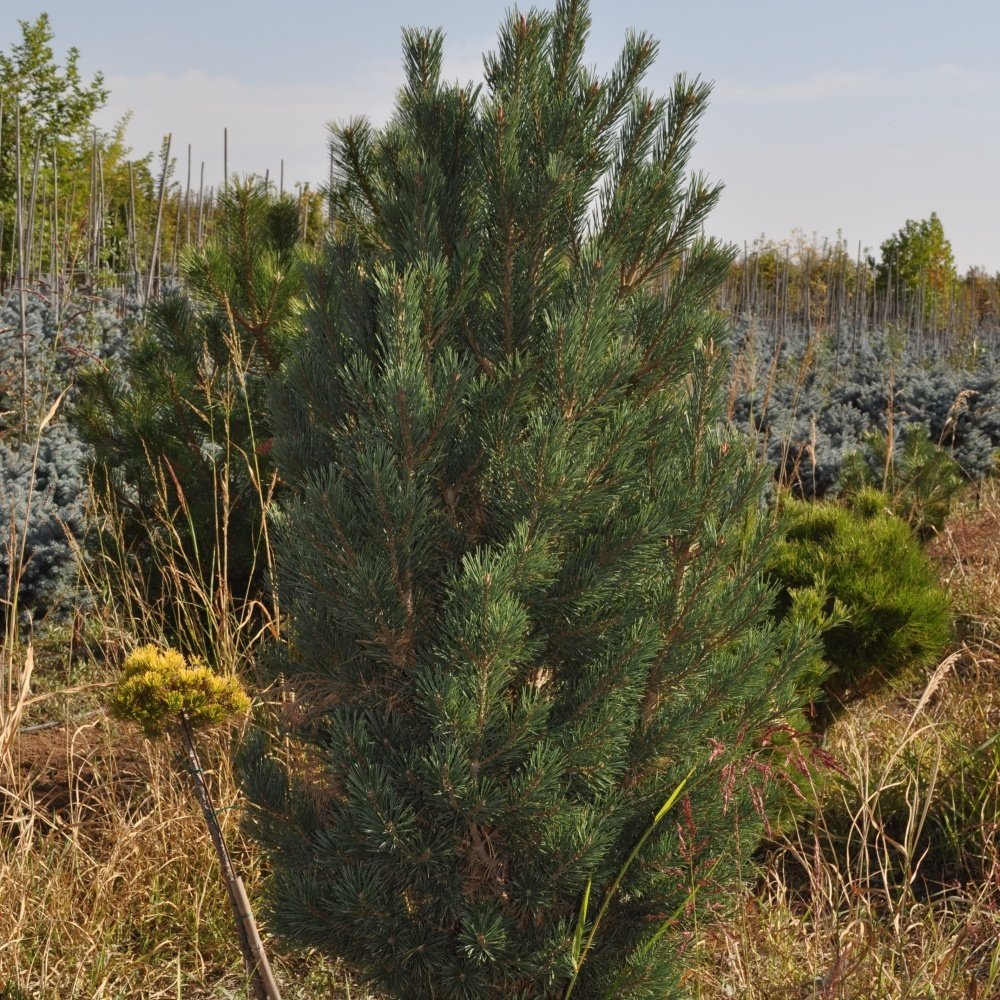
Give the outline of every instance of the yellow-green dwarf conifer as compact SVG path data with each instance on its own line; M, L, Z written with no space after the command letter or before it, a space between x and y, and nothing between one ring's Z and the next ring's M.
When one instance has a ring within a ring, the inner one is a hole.
M245 888L233 866L193 738L194 729L216 725L249 711L250 702L236 678L216 675L197 657L188 661L176 650L147 645L136 650L126 659L120 680L109 701L113 715L137 723L150 739L162 735L167 729L176 728L184 744L195 790L219 860L255 1000L280 1000L280 994L272 975L264 946L257 930Z
M116 717L134 722L150 737L156 737L175 724L183 711L192 728L202 728L222 723L235 716L247 714L251 704L235 676L219 676L197 658L187 661L182 654L173 649L161 650L151 644L136 650L126 659L119 682L110 699L111 710Z

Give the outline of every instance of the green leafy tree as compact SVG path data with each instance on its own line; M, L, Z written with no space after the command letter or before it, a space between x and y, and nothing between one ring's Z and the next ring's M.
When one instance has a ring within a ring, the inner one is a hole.
M137 253L146 262L156 213L156 185L150 171L152 155L136 158L126 143L127 115L108 131L95 128L94 117L109 96L100 72L87 81L80 74L78 49L70 48L61 66L52 49L53 30L47 13L32 21L19 21L22 39L6 53L0 52L0 215L3 221L0 243L0 269L13 274L17 260L17 168L20 163L24 250L31 253L25 264L28 274L49 273L51 248L56 247L55 266L70 276L84 275L91 284L110 271L129 277ZM174 224L172 212L165 227Z
M723 423L724 324L709 304L733 257L728 249L697 236L720 190L686 169L709 86L679 77L665 99L640 87L657 47L645 34L630 35L615 69L600 77L584 66L588 6L568 0L549 13L510 14L480 90L441 82L442 35L405 32L405 81L393 120L383 131L357 120L335 130L337 234L312 273L305 335L273 397L274 454L294 497L280 519L278 591L294 622L290 647L276 664L291 695L288 740L253 734L240 760L256 808L255 832L272 850L272 916L283 933L343 958L389 996L419 998L680 997L681 935L712 905L724 905L758 841L766 790L749 777L773 757L762 732L788 713L811 651L805 632L773 626L761 571L768 531L758 514L763 483L750 451Z
M18 21L22 36L20 43L13 45L9 54L0 53L0 89L10 121L5 121L5 139L13 137L13 131L8 135L6 128L13 128L13 107L18 103L24 116L21 125L22 140L33 146L36 136L48 140L75 136L88 127L94 113L103 106L107 98L102 74L98 73L87 83L78 72L79 52L75 47L68 50L63 67L58 66L51 45L53 35L48 14L42 12L35 21Z
M212 637L200 634L206 622L224 617L191 615L192 606L243 608L261 596L268 559L265 511L277 487L262 419L267 382L276 374L297 332L303 286L297 205L291 198L276 199L260 181L232 182L221 196L216 236L201 248L189 248L180 258L181 285L176 291L151 301L136 338L107 364L96 365L81 373L79 398L73 416L85 440L93 447L94 481L108 515L102 541L120 575L115 588L121 595L135 588L161 609L171 637L183 632L185 646L214 659Z
M0 53L0 100L3 106L2 126L0 130L0 210L4 214L6 236L4 253L10 253L15 225L18 153L20 157L23 191L28 188L37 148L41 165L46 172L51 169L53 151L65 170L80 163L91 144L93 115L106 103L107 93L100 72L87 82L80 75L78 49L70 48L61 67L56 59L51 44L53 34L48 15L42 12L35 21L18 21L22 40L12 46L9 53ZM19 149L17 142L18 128L20 136Z
M929 218L920 221L908 220L902 229L881 244L881 258L877 270L877 280L883 288L891 281L902 285L912 296L922 296L925 318L939 324L947 319L948 310L957 279L951 245L945 235L943 226L937 214L932 212Z

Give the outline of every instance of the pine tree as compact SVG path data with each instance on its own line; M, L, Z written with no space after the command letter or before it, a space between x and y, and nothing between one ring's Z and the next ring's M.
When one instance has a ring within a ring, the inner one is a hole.
M809 640L769 625L770 593L760 578L768 531L758 515L762 484L746 445L724 428L721 390L727 329L708 305L732 258L729 250L697 236L720 188L686 172L696 125L706 106L708 85L679 77L665 99L640 87L657 49L645 35L630 36L612 73L600 78L583 66L588 6L567 0L552 13L511 14L485 67L485 89L441 83L442 35L404 32L405 81L394 117L383 131L357 120L335 129L337 235L310 277L305 339L273 397L274 454L294 498L282 512L277 586L295 624L288 649L277 661L287 692L284 739L254 731L240 754L257 834L272 851L272 918L283 933L343 958L381 991L400 998L661 997L679 995L679 944L698 914L724 903L760 833L762 732L788 710ZM626 857L652 828L631 866ZM673 808L651 825L673 792Z
M304 254L294 200L274 197L260 180L232 182L220 198L219 232L202 247L185 250L180 263L181 284L148 304L137 334L112 360L81 372L80 395L73 416L85 441L93 447L92 473L105 517L102 542L120 594L136 588L162 610L167 638L213 660L212 640L199 635L208 619L192 604L231 602L239 614L261 596L267 564L264 511L276 487L263 415L266 387L296 335L302 290L301 261Z

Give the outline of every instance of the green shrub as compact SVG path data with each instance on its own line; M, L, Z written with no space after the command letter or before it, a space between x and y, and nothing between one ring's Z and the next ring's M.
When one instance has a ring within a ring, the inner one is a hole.
M102 514L100 540L113 591L120 596L139 593L146 604L157 608L165 637L215 660L211 642L198 637L211 631L210 608L234 607L237 619L261 595L269 558L265 512L276 485L263 418L267 387L297 335L302 289L302 251L294 201L273 197L261 181L230 183L220 198L219 232L213 240L182 255L180 288L148 304L139 334L111 362L82 371L74 420L93 451L92 472Z
M927 429L922 423L905 426L890 455L887 434L871 431L865 436L863 448L847 455L842 466L841 483L844 494L849 498L868 487L881 487L889 499L892 509L922 538L928 538L940 531L951 508L951 503L967 481L959 465L946 450L929 439Z
M829 669L824 676L813 677L830 697L831 710L855 696L877 688L908 666L926 665L937 658L952 636L950 601L938 583L934 570L907 523L890 511L890 499L878 491L864 487L846 503L811 503L790 499L783 501L784 533L768 565L769 575L782 587L779 614L811 608L823 630L824 658Z

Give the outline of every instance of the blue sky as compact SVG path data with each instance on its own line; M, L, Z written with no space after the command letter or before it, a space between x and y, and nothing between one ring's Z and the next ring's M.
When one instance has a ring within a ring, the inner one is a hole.
M714 97L700 133L693 164L727 186L708 229L741 245L762 235L785 240L795 229L874 248L908 219L939 213L961 269L974 264L1000 270L1000 1L865 0L822 5L796 0L692 3L594 0L589 63L608 70L629 27L642 28L661 41L660 57L646 83L661 92L679 70L715 81ZM128 110L134 112L128 135L137 155L151 151L169 131L182 177L190 143L196 176L204 159L208 183L222 178L222 127L230 133L230 170L276 174L284 158L286 181L322 181L326 168L326 122L360 114L384 121L400 81L400 27L405 24L442 26L446 33L446 73L450 78L479 79L482 52L491 48L508 3L429 0L360 3L244 0L236 4L186 0L152 4L141 0L4 0L0 21L0 50L19 39L18 21L49 12L59 57L71 44L79 48L84 72L103 71L112 94L101 121L109 125Z

